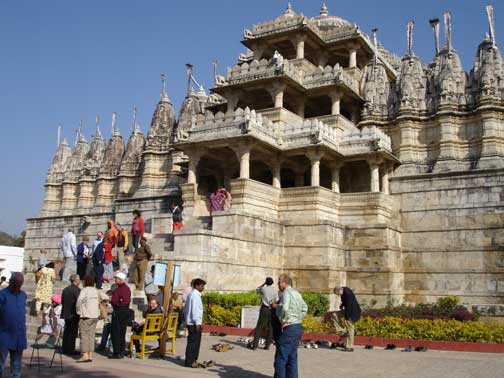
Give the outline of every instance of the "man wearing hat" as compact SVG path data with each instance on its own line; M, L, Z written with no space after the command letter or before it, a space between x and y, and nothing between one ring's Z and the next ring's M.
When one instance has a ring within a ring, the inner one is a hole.
M0 377L2 376L8 354L10 354L11 368L11 378L17 378L21 377L22 361L23 350L27 348L26 327L26 293L20 290L24 282L24 275L18 272L11 275L8 288L0 291Z
M126 346L126 331L129 319L129 308L131 300L131 291L126 282L127 277L125 273L121 272L117 272L115 275L115 282L117 286L112 295L111 302L113 309L111 328L111 333L113 348L113 354L109 357L115 359L120 359L124 358Z
M342 336L346 337L346 342L345 351L351 352L353 351L354 335L354 323L360 319L361 313L361 309L353 292L350 288L342 286L337 286L334 290L335 294L339 295L341 299L340 310L331 314L331 320L336 329Z
M261 295L261 306L258 320L255 331L254 339L250 348L254 350L257 349L259 341L263 331L266 331L267 336L264 350L268 350L273 340L273 332L271 308L271 304L278 302L278 290L272 286L274 282L271 277L267 277L264 283L258 287L257 286L256 292Z

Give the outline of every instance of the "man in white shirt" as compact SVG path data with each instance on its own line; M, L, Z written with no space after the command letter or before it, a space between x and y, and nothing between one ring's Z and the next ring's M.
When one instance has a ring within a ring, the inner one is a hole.
M203 279L198 278L193 280L193 286L194 288L189 295L184 306L184 311L186 319L186 323L188 330L188 335L185 359L185 366L195 368L203 366L196 361L198 360L202 333L203 307L201 293L204 290L206 283Z
M64 234L61 243L61 248L63 253L64 261L64 267L62 277L62 281L69 281L70 275L74 273L73 268L75 265L74 261L76 260L77 252L76 237L72 230L73 229L68 229L68 232Z

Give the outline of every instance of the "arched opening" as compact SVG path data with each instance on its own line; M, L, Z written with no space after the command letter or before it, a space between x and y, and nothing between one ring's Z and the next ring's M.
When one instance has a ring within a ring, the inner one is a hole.
M272 173L269 166L263 162L259 160L250 160L250 179L261 182L270 185L272 184Z
M240 95L240 98L237 106L244 109L248 106L251 109L259 110L273 108L274 106L274 102L269 92L262 88L247 91Z
M281 169L281 187L283 188L287 188L296 187L295 182L296 176L295 172L291 169L286 167L282 168Z
M331 190L332 188L332 173L328 162L324 159L322 159L320 165L320 186Z
M318 117L322 116L331 115L332 111L332 104L331 100L329 96L324 95L324 96L313 97L306 99L305 110L305 117L307 118Z

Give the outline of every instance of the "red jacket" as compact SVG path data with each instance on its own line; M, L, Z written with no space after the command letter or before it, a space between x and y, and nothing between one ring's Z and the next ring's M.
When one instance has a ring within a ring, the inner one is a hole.
M104 260L107 265L113 261L112 247L112 245L110 242L106 242L104 243L105 255Z
M137 233L138 232L141 238L143 236L144 232L144 222L142 217L140 216L133 220L133 222L131 232L132 236L135 236Z

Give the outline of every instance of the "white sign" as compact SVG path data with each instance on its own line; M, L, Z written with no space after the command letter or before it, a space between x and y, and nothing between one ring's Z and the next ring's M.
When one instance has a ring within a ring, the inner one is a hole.
M240 327L243 328L255 328L257 324L258 318L259 318L260 306L244 306L241 310L241 320Z
M174 265L173 278L173 282L172 287L174 288L180 285L181 275L181 266L179 265Z
M154 285L159 286L164 286L166 281L167 268L167 264L159 263L155 263L154 278Z

